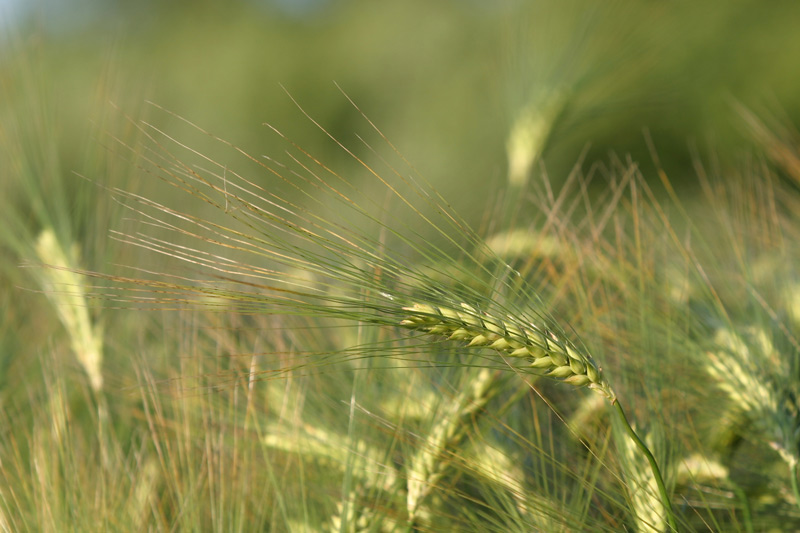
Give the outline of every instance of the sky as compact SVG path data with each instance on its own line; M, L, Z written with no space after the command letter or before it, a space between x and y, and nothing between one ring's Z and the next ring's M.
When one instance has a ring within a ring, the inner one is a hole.
M0 0L0 28L4 28L14 24L19 18L24 9L26 4L25 0Z
M82 4L88 7L92 4L92 0L73 0L69 1L49 0L0 0L0 33L5 28L12 27L22 20L24 16L37 9L43 10L50 14L57 11L57 17L63 22L72 22L76 20L75 12L80 10L75 8ZM270 5L279 9L292 16L302 16L330 2L332 0L248 0L255 4Z

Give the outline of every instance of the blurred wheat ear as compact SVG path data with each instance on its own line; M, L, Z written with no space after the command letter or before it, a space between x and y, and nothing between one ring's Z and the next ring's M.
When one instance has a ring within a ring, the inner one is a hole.
M743 329L742 334L722 328L715 335L715 350L707 352L707 371L715 380L717 385L729 398L737 410L743 413L760 434L787 464L795 503L800 507L800 491L797 480L800 457L800 415L796 401L796 383L792 380L791 357L776 350L766 331L760 328Z
M64 250L54 232L49 228L41 233L36 243L35 251L40 261L49 268L36 269L42 288L56 310L65 331L69 334L71 347L73 352L89 378L91 386L96 394L101 394L103 386L102 365L103 336L101 328L90 319L87 303L85 279L74 271L79 268L76 249Z

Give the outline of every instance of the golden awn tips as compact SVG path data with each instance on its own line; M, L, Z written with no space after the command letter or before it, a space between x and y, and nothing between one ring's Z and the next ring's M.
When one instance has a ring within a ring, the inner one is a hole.
M524 323L510 316L503 320L482 312L465 303L460 304L460 309L417 303L403 309L409 313L408 317L400 322L401 326L431 334L445 336L451 340L468 341L468 346L488 346L510 357L527 359L531 362L528 367L538 374L557 379L578 387L587 386L606 396L612 403L616 401L616 395L602 376L601 372L592 359L579 351L568 341L559 337L554 333L530 323Z

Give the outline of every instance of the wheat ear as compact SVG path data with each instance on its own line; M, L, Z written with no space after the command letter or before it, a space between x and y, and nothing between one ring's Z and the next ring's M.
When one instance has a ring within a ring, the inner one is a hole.
M527 364L521 367L533 373L556 379L577 387L586 386L601 393L613 403L616 399L616 395L602 375L600 370L591 358L577 349L571 342L547 328L533 323L525 323L511 316L501 319L480 311L465 303L461 303L459 309L418 303L402 309L409 312L409 316L400 322L401 326L454 340L466 341L468 346L489 346L509 358L525 360Z
M748 328L746 337L726 329L720 329L714 337L718 350L707 352L706 371L717 380L718 386L751 421L788 465L791 485L796 505L800 508L800 489L797 478L800 461L800 413L791 385L787 385L785 376L792 376L791 368L785 356L776 349L765 330L758 328Z
M46 295L53 305L63 326L69 337L72 350L88 377L92 390L97 394L101 393L103 386L102 364L103 354L103 341L102 328L91 319L87 302L86 284L83 277L73 271L77 266L77 257L78 253L76 248L65 248L59 241L53 229L45 229L37 239L35 250L39 260L52 268L38 270L39 281Z
M433 426L421 447L409 462L407 488L407 506L409 523L417 527L423 522L430 510L426 508L425 501L436 486L444 476L455 454L453 450L457 449L465 438L469 420L476 416L486 405L496 388L497 382L494 376L488 369L484 368L470 379L470 385L456 398L446 406L445 412L437 415L438 420Z

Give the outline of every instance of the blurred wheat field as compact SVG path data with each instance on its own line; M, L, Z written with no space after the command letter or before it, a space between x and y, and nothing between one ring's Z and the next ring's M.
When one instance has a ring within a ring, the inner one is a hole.
M104 41L103 23L85 23L78 39L47 26L14 29L0 61L0 227L0 317L0 531L788 531L800 528L797 463L800 458L800 278L797 271L800 205L795 76L784 55L765 63L762 42L782 45L788 58L800 42L787 27L793 7L758 10L754 2L661 6L632 2L509 3L501 5L376 7L357 1L329 4L301 16L254 4L130 10L143 29L125 27L105 59L79 49ZM273 49L297 49L282 60Z

